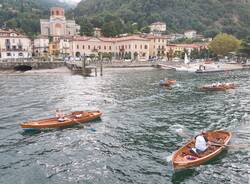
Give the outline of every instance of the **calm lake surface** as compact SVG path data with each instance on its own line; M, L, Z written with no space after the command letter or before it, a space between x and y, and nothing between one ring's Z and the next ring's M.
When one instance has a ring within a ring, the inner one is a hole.
M154 69L110 69L104 71L104 77L93 77L85 78L81 76L67 74L7 75L0 74L0 184L7 184L21 183L26 184L36 184L50 183L54 184L79 183L101 184L120 183L150 184L171 183L250 183L250 158L249 149L231 148L218 157L207 164L174 174L169 158L171 154L186 142L190 138L183 136L189 133L196 134L203 130L227 129L234 132L231 144L250 144L250 71L200 75L170 72ZM67 112L84 109L89 110L100 109L103 113L102 120L85 124L85 128L78 126L64 129L25 134L19 126L21 122L32 119L38 119L53 116L56 108L60 108ZM206 93L197 91L197 86L217 81L231 81L237 84L237 89L224 92L212 92ZM178 84L171 90L159 88L158 81L166 77L177 80Z

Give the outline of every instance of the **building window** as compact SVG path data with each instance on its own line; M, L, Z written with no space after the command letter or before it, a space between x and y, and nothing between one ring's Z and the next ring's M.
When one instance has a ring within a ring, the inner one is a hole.
M131 45L129 45L129 49L131 49Z
M135 45L135 49L137 49L137 45Z
M142 45L140 45L140 49L142 49Z
M111 46L109 46L109 50L111 50Z
M98 48L100 51L101 47L101 46L99 46Z
M88 49L90 50L90 45L88 45Z
M148 49L148 46L146 44L144 48L147 49Z
M158 39L158 42L160 42L160 39Z
M104 46L104 50L106 50L106 46Z
M57 9L56 14L56 15L60 15L60 13Z
M20 53L17 55L22 56L23 56L23 53Z
M7 56L11 56L11 53L7 53Z
M79 45L77 45L77 49L79 49Z
M84 44L82 48L85 49L85 48Z

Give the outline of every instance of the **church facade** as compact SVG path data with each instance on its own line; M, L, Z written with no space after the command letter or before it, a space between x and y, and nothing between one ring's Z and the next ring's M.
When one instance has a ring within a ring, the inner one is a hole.
M80 26L76 24L74 20L66 20L64 9L59 7L52 7L50 11L50 19L41 19L40 22L41 31L41 35L46 36L58 37L65 36L74 36L79 34L80 32Z

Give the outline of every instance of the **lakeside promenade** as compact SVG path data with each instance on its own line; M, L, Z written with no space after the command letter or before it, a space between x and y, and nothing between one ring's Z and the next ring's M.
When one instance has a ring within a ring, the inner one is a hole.
M207 68L200 73L220 72L238 70L250 69L250 65L235 64L225 63L213 63L207 64L203 62L184 64L183 62L167 61L162 60L154 61L128 61L114 60L112 61L96 61L86 62L87 67L99 68L103 67L104 68L141 68L150 67L168 70L184 71L187 70L194 72L200 68ZM63 62L65 61L33 61L18 61L4 62L0 62L0 70L17 70L18 67L31 67L27 70L44 70L48 71L51 69L55 69L64 67L70 64L75 65L81 68L83 65L83 61Z

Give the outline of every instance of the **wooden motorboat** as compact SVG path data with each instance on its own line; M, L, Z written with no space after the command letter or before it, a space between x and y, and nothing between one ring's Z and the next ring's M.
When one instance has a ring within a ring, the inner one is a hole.
M221 83L219 84L215 84L205 85L201 87L201 90L204 91L225 91L229 89L235 89L235 84L233 83Z
M204 85L206 86L202 86L201 89L203 91L224 91L228 89L222 86L218 86L208 85Z
M235 87L236 87L234 83L223 83L223 86L227 89L235 89Z
M167 80L162 83L160 81L160 86L167 87L168 87L176 83L176 80Z
M102 114L100 111L84 112L86 111L78 111L64 116L64 120L63 121L59 121L58 118L51 118L39 120L34 120L22 123L21 124L20 126L24 129L36 129L57 128L71 126L79 123L83 123L87 122L100 118Z
M211 144L206 151L198 155L191 152L189 150L195 146L195 140L192 140L175 152L172 158L172 163L175 170L183 169L201 165L213 158L222 152L225 148L226 147L221 145L227 145L229 142L231 138L231 132L221 130L217 130L219 131L207 132L207 135L208 141L212 142Z

